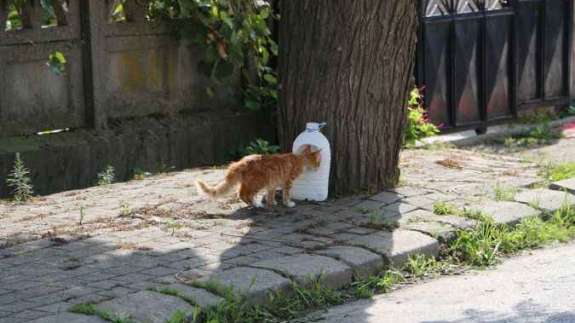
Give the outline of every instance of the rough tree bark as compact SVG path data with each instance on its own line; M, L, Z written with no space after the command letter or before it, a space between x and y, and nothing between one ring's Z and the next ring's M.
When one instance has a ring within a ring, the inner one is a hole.
M282 148L288 150L295 137L301 132L308 121L325 121L329 124L324 132L333 146L332 193L341 195L365 191L376 191L397 185L400 173L398 166L400 149L402 144L402 131L406 116L406 101L412 80L417 34L417 19L416 0L280 0L280 57L281 93L279 117L279 132Z

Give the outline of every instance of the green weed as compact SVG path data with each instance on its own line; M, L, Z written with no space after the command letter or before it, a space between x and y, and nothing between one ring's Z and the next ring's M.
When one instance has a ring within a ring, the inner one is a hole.
M120 217L127 217L131 215L132 211L128 202L124 201L122 201L120 205Z
M540 173L547 180L551 182L559 181L567 179L574 178L575 176L575 163L563 163L559 164L548 164L542 165L542 169Z
M433 275L439 274L445 272L445 264L440 261L434 258L419 254L417 255L411 256L405 265L402 271L408 274L412 278L417 279L421 279Z
M105 185L109 185L115 182L115 170L113 166L109 165L102 172L98 173L97 178L98 178L97 183L97 185L101 186Z
M575 238L575 211L572 207L564 206L545 221L538 217L524 219L514 228L501 224L496 224L492 221L484 220L473 229L458 232L456 238L448 247L448 254L459 263L480 267L486 267L495 264L500 256L510 255L521 250L536 248L555 242L565 242Z
M437 135L440 132L438 127L433 124L429 118L423 106L423 95L419 89L415 88L410 92L410 96L408 102L408 114L407 123L404 132L404 140L406 146L413 146L417 141L426 137Z
M457 215L459 212L458 208L454 205L444 201L438 201L433 204L433 213L437 215Z
M71 307L68 311L72 313L87 315L93 316L97 316L106 321L114 323L134 323L134 321L129 318L117 316L109 312L97 309L96 304L86 303L78 304Z
M399 224L396 220L388 218L384 215L377 211L372 211L368 216L368 223L364 226L368 228L379 230L385 230L392 231L399 228Z
M7 185L12 189L13 197L15 202L20 203L28 201L34 195L33 189L33 185L31 184L30 171L26 168L22 159L21 158L20 153L16 153L13 168L6 178Z
M293 295L289 296L284 294L272 294L270 297L270 312L275 316L284 319L291 319L297 316L297 314L307 310L326 308L324 307L342 304L345 300L344 294L337 290L325 287L323 283L323 279L321 277L312 281L308 287L303 287L295 283L292 286Z
M488 215L484 213L480 210L467 208L464 208L458 215L472 220L476 220L482 222L493 222L493 219Z
M352 287L355 295L360 298L368 298L377 293L389 293L392 289L398 285L406 282L406 278L402 272L395 270L388 270L379 275L372 276L364 280L352 283Z
M497 183L494 189L494 192L496 201L513 201L518 192L518 189L514 187L501 185L500 183Z

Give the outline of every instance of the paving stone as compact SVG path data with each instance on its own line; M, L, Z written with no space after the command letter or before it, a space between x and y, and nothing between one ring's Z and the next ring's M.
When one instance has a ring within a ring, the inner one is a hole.
M96 316L90 316L64 312L54 315L47 316L30 322L31 323L64 323L62 322L69 323L105 323L107 322Z
M570 178L572 179L568 179L550 184L550 188L554 190L565 191L572 193L570 194L575 194L575 178Z
M394 192L385 191L371 197L369 198L372 200L384 203L385 204L391 204L400 200L404 197L403 196L395 192Z
M575 196L569 193L545 189L536 189L522 192L516 195L515 199L516 201L532 205L541 209L549 212L553 212L559 209L566 203L570 205L575 205Z
M470 209L479 211L493 218L496 223L505 224L517 224L523 219L540 215L540 212L527 205L515 202L503 201L491 201L475 206Z
M276 271L293 278L296 282L304 286L309 285L312 281L321 277L325 286L332 288L339 288L348 285L352 279L352 272L351 268L343 263L331 258L323 256L304 254L257 262L252 265L254 267L264 268Z
M435 238L443 242L450 241L455 237L456 229L451 225L439 222L413 222L402 226L402 229L410 230L420 232L426 234Z
M246 267L238 267L216 272L211 275L199 279L200 282L205 282L212 281L226 288L231 288L235 293L246 296L250 301L261 304L266 303L270 292L288 292L290 287L290 281L286 278L270 270Z
M346 246L335 246L323 250L319 250L315 252L317 254L334 258L343 262L349 266L351 266L357 278L362 279L368 278L371 275L378 272L384 264L383 258L379 255L362 248Z
M124 287L116 287L109 290L107 290L101 291L96 294L111 298L124 296L129 294L134 293L134 290Z
M402 229L391 232L380 232L365 236L361 236L347 242L348 244L367 248L384 256L389 260L392 265L399 266L403 265L409 258L410 255L423 254L432 257L438 256L439 252L439 244L437 240L422 233Z
M29 321L41 318L46 317L47 313L45 312L33 310L26 310L14 314L13 317L15 318L15 322L22 321Z
M181 311L192 314L195 310L192 306L180 298L149 291L142 291L137 293L128 295L102 303L97 305L97 309L109 312L121 317L128 317L142 323L164 323L171 318L176 311Z
M360 203L355 205L354 208L355 211L364 212L369 212L380 209L381 208L385 206L386 204L382 202L371 200L365 200Z
M49 313L64 313L68 311L68 309L72 307L72 304L67 302L59 302L57 303L48 305L41 307L36 308L37 310Z
M429 220L432 221L448 224L458 229L469 229L474 227L479 223L477 220L469 219L464 217L449 215L441 216L435 215L434 217L430 217Z
M433 205L436 201L436 200L428 198L427 196L413 196L415 197L410 197L402 200L402 202L407 203L414 206L422 208L430 209L431 208L432 210Z
M430 193L428 190L423 189L415 187L408 186L405 186L401 187L397 187L390 191L403 195L407 197L423 195Z
M403 202L396 202L394 203L389 205L383 208L384 211L395 212L393 213L398 213L401 215L411 212L417 209L419 207Z
M15 313L28 309L34 308L34 307L38 306L38 304L25 301L18 301L20 302L15 302L10 304L4 305L0 305L0 312L10 312Z
M186 297L193 301L193 303L199 306L204 309L211 307L216 306L225 301L224 298L220 297L200 288L196 288L188 285L182 284L174 284L167 286L167 288L177 290L179 294Z
M18 295L17 297L16 293L8 293L10 294L5 294L0 296L0 306L10 304L16 302L18 299Z

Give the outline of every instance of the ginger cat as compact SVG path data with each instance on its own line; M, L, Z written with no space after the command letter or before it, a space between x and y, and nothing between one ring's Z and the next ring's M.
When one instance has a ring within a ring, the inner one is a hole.
M237 185L239 184L239 196L242 201L249 205L256 207L263 207L262 201L256 198L257 194L262 190L266 190L266 207L272 207L275 203L275 193L277 187L281 187L283 191L283 204L288 207L294 207L295 203L290 199L290 191L292 187L293 181L303 173L305 166L314 169L319 168L321 161L321 156L320 151L313 152L310 146L307 144L301 154L252 155L245 157L239 161L233 163L228 167L225 180L213 188L200 180L196 181L196 185L199 191L211 198L217 198L226 194Z

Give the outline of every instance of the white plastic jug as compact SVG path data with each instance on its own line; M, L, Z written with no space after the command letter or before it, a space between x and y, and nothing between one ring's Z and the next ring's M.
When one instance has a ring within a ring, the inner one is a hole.
M331 157L331 151L329 142L325 136L319 131L327 124L323 123L309 122L306 126L306 130L297 137L293 145L293 153L299 153L303 150L305 145L311 145L313 151L321 150L321 163L319 169L315 170L306 169L302 175L294 182L291 194L292 198L296 200L323 201L328 200Z

